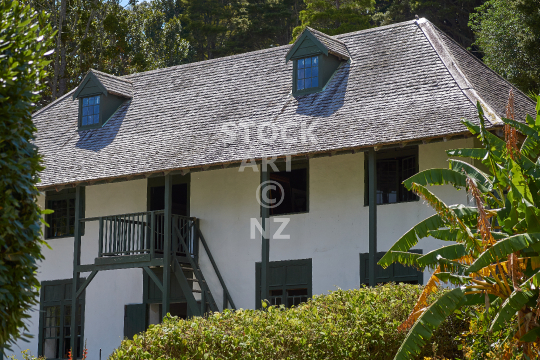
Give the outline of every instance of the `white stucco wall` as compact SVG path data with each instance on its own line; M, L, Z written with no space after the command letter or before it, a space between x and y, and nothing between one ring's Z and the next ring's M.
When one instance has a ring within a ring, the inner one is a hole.
M338 287L345 289L357 288L360 282L359 265L359 253L368 252L368 207L364 207L364 153L310 159L309 167L309 213L289 215L290 222L283 233L291 236L289 240L270 240L270 261L312 258L313 294L323 294ZM255 308L255 263L260 261L261 251L260 233L253 241L250 237L251 218L260 219L259 205L256 200L256 190L260 181L260 173L248 168L243 172L236 168L191 173L190 215L200 219L200 227L238 308ZM101 347L104 360L118 345L123 336L124 305L142 302L142 269L130 269L100 272L86 290L85 328L84 334L91 359L97 359ZM147 180L137 180L111 184L88 186L86 190L86 217L147 211ZM423 201L413 202L378 206L378 251L386 251L401 236L417 223L434 213ZM40 281L72 278L73 238L47 240L51 248L43 250L46 259L39 266L38 276ZM445 149L473 146L471 139L419 145L419 170L437 167L447 167ZM97 255L97 223L89 223L82 239L82 263L92 263ZM222 304L222 290L208 259L201 246L200 264L218 305ZM431 188L447 204L466 203L465 191L457 192L451 185ZM29 349L37 355L38 312L34 311L30 320L30 332L36 336L31 342L18 344L21 349ZM441 242L433 239L424 239L416 246L426 253L440 246ZM271 234L281 225L270 222ZM43 206L45 201L42 195L38 202Z
M109 354L117 347L123 338L124 304L142 303L142 269L129 269L125 270L106 271L98 273L86 290L85 307L85 322L84 335L89 353L89 359L98 359L100 347L102 350L102 359L106 359ZM138 180L118 183L90 186L86 187L85 217L145 211L147 206L146 199L147 189L145 180ZM42 248L45 259L39 264L38 277L40 281L67 279L73 278L73 237L46 240L51 248ZM89 223L81 240L81 263L86 264L93 263L97 253L98 232L96 224ZM28 349L37 356L38 350L39 318L39 305L32 313L28 323L30 332L35 337L28 343L19 341L14 348L14 353L19 359L21 350ZM40 196L38 201L43 208L45 204L44 196ZM86 277L90 273L82 273L81 277Z
M311 159L309 166L309 213L287 215L290 220L284 233L290 235L290 240L270 240L270 261L312 258L312 272L313 294L322 294L339 287L344 289L357 288L360 282L359 263L359 254L368 252L369 217L368 208L364 206L364 153ZM191 215L201 219L201 229L237 306L244 308L255 308L255 262L260 261L261 246L259 233L255 241L250 239L250 218L259 218L259 209L255 194L261 176L248 167L241 173L238 168L192 173L191 194ZM411 202L378 206L378 251L387 251L394 242L413 226L435 212L422 201ZM473 146L471 139L419 145L419 170L447 166L446 149ZM447 204L466 203L465 191L458 192L451 186L437 186L430 189ZM221 288L206 257L201 254L201 266L218 303L221 307ZM415 248L422 249L424 254L440 246L442 241L429 238L420 241ZM271 234L281 225L271 222ZM426 282L430 274L426 272L424 276Z

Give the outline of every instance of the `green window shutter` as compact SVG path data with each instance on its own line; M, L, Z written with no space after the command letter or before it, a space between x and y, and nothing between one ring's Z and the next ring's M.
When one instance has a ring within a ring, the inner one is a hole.
M132 340L134 335L146 331L146 304L129 304L125 305L124 326L124 337Z
M270 276L269 286L271 294L271 300L278 304L283 304L288 307L292 305L296 305L300 302L304 302L312 296L312 259L302 259L300 260L274 261L269 263L270 271L269 278ZM259 261L256 265L256 310L261 308L260 288L261 264Z
M396 282L419 284L423 284L423 272L413 267L404 266L398 263L395 263L384 269L380 265L376 265L375 280L377 284L381 283ZM360 253L360 285L369 285L369 253ZM376 255L376 260L377 262L384 256L385 252L378 252ZM413 249L409 252L422 254L422 250Z

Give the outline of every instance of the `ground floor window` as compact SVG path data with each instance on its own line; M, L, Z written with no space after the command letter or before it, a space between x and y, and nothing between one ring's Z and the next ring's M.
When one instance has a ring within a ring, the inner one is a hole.
M413 267L404 266L398 263L395 263L384 269L380 265L376 265L375 280L377 284L391 282L417 284L423 284L423 272ZM360 285L369 285L369 253L360 253ZM377 263L387 252L378 252L376 256ZM417 253L421 254L423 250L410 250L409 252Z
M312 259L302 259L300 260L291 260L270 262L269 300L272 305L284 305L287 307L296 306L303 302L306 302L312 295ZM261 307L260 291L261 263L256 263L256 309Z
M75 332L77 339L77 358L82 356L81 342L83 338L84 320L84 304L85 294L84 292L79 296L77 309L73 313L71 299L72 279L67 280L45 281L41 283L40 314L39 339L39 355L43 356L48 359L67 359L70 348L71 338ZM71 316L76 316L78 325L77 329L74 333L71 328ZM85 280L81 278L81 283Z

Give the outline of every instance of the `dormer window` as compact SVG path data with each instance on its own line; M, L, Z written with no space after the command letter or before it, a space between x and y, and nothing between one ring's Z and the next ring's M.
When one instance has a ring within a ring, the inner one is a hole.
M78 130L84 130L97 129L103 127L111 119L124 103L133 97L133 84L128 80L91 69L73 94L73 99L79 100L78 125Z
M328 83L340 66L349 60L350 56L345 43L333 37L329 36L314 29L307 27L305 29L285 56L286 61L293 60L292 92L293 96L301 96L324 91Z
M297 90L300 90L312 88L316 88L319 86L318 77L318 56L314 56L306 58L297 60Z
M100 121L100 95L96 95L98 96L85 97L81 99L82 103L81 126L97 125Z

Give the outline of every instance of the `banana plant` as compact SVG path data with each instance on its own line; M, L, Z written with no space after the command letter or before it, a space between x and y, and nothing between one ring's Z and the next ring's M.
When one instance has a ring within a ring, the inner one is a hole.
M414 359L448 315L465 306L476 305L475 310L496 315L489 317L491 332L506 327L515 335L509 341L517 342L527 356L537 358L540 354L540 294L540 95L537 99L535 119L528 115L523 123L514 120L514 97L511 91L504 121L504 140L486 129L483 108L477 103L479 125L467 120L461 121L471 133L479 138L483 147L447 150L449 169L431 169L422 171L403 182L406 188L413 191L435 210L435 214L419 223L402 236L381 259L378 264L385 268L395 262L425 270L431 270L432 274L409 317L398 329L409 332L395 357L396 360ZM466 189L474 206L461 204L447 205L427 187L449 184L459 189ZM427 237L448 241L447 245L423 255L408 251L421 239ZM430 305L427 301L429 294L436 290L444 282L453 288Z

